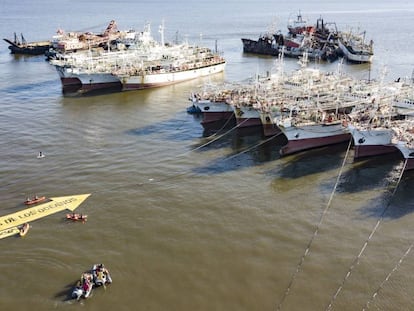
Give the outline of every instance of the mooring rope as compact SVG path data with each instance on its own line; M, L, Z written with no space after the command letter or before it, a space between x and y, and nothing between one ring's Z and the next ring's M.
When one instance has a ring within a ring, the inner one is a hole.
M221 135L216 137L212 140L202 145L185 152L176 156L175 158L181 157L191 152L193 152L207 146L208 145L227 135L242 125L250 119L246 119L241 122L234 127L229 130ZM144 182L139 183L134 185L141 187L149 184L163 182L168 180L173 179L189 174L189 171L184 171L179 173L156 180L151 178ZM239 152L222 160L227 161L257 147L261 145L282 134L282 131L265 140L258 143ZM125 187L124 184L116 187L112 187L105 190L114 190L119 189Z
M383 219L390 205L391 205L392 199L397 190L399 184L403 175L405 168L407 164L407 160L406 160L400 173L396 186L395 186L390 199L388 203L383 210L373 229L356 257L351 264L346 274L337 290L330 300L329 304L326 309L326 311L332 310L333 304L338 296L347 280L351 275L354 268L358 263L360 258L363 254L369 242L377 230Z
M245 149L245 150L242 151L223 160L225 160L226 161L236 157L242 154L258 147L262 145L279 136L283 134L283 132L280 132L264 140L257 144Z
M399 260L392 270L381 283L378 288L367 302L365 306L362 310L363 311L367 310L369 308L369 304L376 298L379 292L390 278L394 272L396 272L404 260L408 255L414 246L414 242L413 242L406 251L403 255Z
M217 132L210 136L214 136L216 135L227 126L229 122L233 119L233 115L229 117L224 124ZM246 120L248 120L247 118ZM244 123L243 121L242 123Z
M309 252L312 244L319 231L321 225L327 212L331 205L332 200L335 193L348 157L352 142L352 138L351 136L345 156L340 169L333 189L331 193L330 197L317 225L315 230L297 266L295 271L292 276L287 288L276 310L281 310L284 302L289 294L290 291L298 274L300 271L305 259Z
M248 151L258 147L263 144L269 141L282 134L284 133L280 132L262 141L235 154L224 159L223 160L223 161L227 161L236 157ZM183 172L157 180L149 180L148 182L136 184L139 186L144 186L144 185L156 182L161 182L180 177L189 174L189 171L183 171ZM199 147L195 148L189 151L194 151L211 143L212 141L209 142ZM246 120L242 122L237 126L233 128L229 131L226 133L228 133L244 123L245 122L249 120L247 118ZM224 137L222 136L215 138L213 141L217 140L219 138ZM185 153L176 157L181 156L189 152Z
M192 152L196 151L207 146L223 137L227 135L238 128L250 119L245 119L245 120L235 126L224 133L218 136L215 135L218 133L216 133L212 135L207 137L207 139L217 136L215 138L197 147L187 151L181 154L177 155L177 157L180 157Z

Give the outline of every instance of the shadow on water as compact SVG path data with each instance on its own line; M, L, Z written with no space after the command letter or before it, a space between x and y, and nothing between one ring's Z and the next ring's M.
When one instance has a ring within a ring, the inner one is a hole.
M82 92L80 89L81 85L70 86L66 86L62 88L62 94L66 97L70 98L85 97L92 97L111 94L118 93L122 92L122 87L121 83L117 84L117 85L101 89L91 90L86 92Z
M398 167L401 162L400 154L396 153L394 154L390 154L367 158L354 161L350 169L342 173L341 180L337 188L337 192L354 193L363 191L376 189L379 187L386 187L389 183L389 178L394 178L389 174L393 175L395 169L398 169ZM351 158L354 155L350 155Z
M16 62L34 62L32 63L39 62L47 62L47 59L45 55L38 55L20 54L11 54L12 60Z
M197 122L199 121L189 118L185 118L183 113L179 113L176 117L157 123L134 129L125 132L130 135L142 136L157 135L163 139L171 141L185 141L194 139L200 137L202 130Z
M295 154L286 157L286 164L279 164L277 168L269 172L269 174L276 175L283 178L293 179L311 175L322 172L338 168L342 164L344 153L347 149L348 143L343 143L305 151Z
M59 299L61 301L68 301L73 300L72 296L71 295L74 288L78 281L74 281L71 283L66 285L61 291L57 292L54 296L55 299Z
M205 131L203 131L203 134L199 141L194 144L193 147L195 149L202 147L199 151L209 151L212 149L218 149L230 147L237 150L240 146L245 147L244 145L254 143L252 144L257 144L261 140L272 140L278 145L282 145L286 144L286 140L283 134L276 135L273 137L264 137L262 134L262 128L260 125L259 127L239 128L234 127L230 128L224 128L213 133L209 132L207 136Z
M56 79L51 79L53 80L48 80L40 82L24 84L22 85L14 86L7 88L0 89L0 92L4 93L19 94L19 98L24 97L33 96L33 91L43 90L45 89L49 90L53 88L53 87L56 83Z
M224 156L216 158L202 167L195 168L192 172L199 174L217 174L229 171L233 171L250 167L260 165L266 162L272 161L280 157L279 151L282 145L278 139L263 138L260 133L247 136L236 132L229 136L225 139L221 139L213 143L202 148L201 151L213 150L221 148L231 148L232 152Z
M378 218L382 216L386 219L398 219L414 212L414 196L412 196L414 189L414 171L406 171L401 179L395 192L393 191L397 185L398 179L399 176L393 176L393 183L389 191L385 193L379 198L372 199L368 206L361 208L361 214L365 215L365 216Z

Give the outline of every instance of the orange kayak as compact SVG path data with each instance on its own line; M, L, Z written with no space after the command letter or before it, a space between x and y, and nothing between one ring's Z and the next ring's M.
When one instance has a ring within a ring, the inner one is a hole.
M70 214L66 214L66 219L76 221L86 221L87 219L87 215L74 213L68 213Z
M40 197L33 197L32 199L28 198L24 203L27 205L35 204L43 201L46 200L46 197L44 196Z

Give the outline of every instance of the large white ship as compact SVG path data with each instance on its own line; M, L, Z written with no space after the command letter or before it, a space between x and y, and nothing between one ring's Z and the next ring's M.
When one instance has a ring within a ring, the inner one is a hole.
M168 60L155 61L150 63L144 62L139 66L133 66L125 69L121 68L112 72L114 76L118 77L122 84L122 91L138 90L162 86L216 74L224 71L226 62L223 58L213 53L210 49L187 46L183 48L183 52L191 51L191 54L184 53L180 55L174 60Z
M356 34L351 32L342 32L338 39L338 44L339 48L342 52L347 60L351 62L360 63L368 63L372 62L373 56L373 43L371 39L370 43L365 43L365 33L360 34Z
M122 86L121 82L118 77L106 72L93 72L79 68L75 67L65 66L56 66L56 69L59 75L62 85L62 89L64 93L84 93L96 90L105 90L118 91L122 90Z
M161 43L156 43L150 35L149 26L129 49L116 52L105 52L92 56L92 52L76 55L77 53L50 61L56 68L61 80L63 91L68 90L78 93L85 93L95 90L103 90L114 89L123 91L143 89L167 85L210 75L224 71L226 63L223 57L208 48L193 46L186 44L165 44L162 34Z

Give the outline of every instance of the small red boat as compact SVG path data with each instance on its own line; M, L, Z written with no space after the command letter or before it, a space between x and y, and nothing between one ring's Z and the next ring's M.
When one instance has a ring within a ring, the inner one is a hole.
M70 214L66 214L66 219L74 221L83 221L83 222L87 221L87 215L74 213L68 213Z
M25 236L30 228L30 227L29 223L25 223L19 230L19 233L21 237Z
M47 199L46 198L45 196L41 196L41 197L36 196L32 198L27 198L26 201L23 202L27 205L35 204L43 201Z

